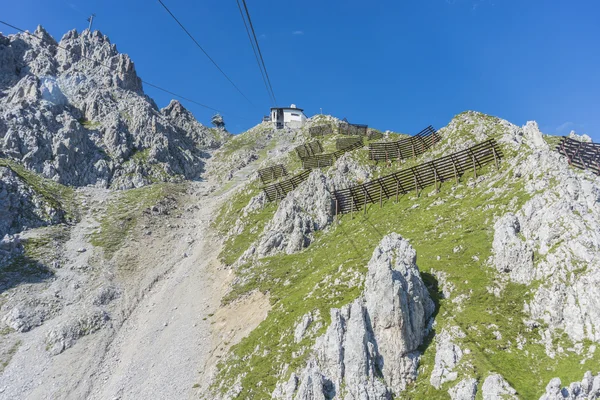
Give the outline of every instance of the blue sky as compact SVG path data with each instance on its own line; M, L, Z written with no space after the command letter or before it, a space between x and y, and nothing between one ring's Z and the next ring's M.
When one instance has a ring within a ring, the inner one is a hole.
M461 111L475 110L498 116L520 125L536 119L544 133L567 134L573 129L600 141L600 22L600 1L518 0L490 0L316 1L247 0L279 105L297 104L310 116L320 111L385 130L413 133L430 124L440 129ZM252 101L253 106L233 88L167 14L156 0L122 0L21 0L3 3L1 19L31 31L40 23L57 39L72 28L83 29L87 27L86 17L93 12L98 15L94 27L110 37L120 51L130 54L142 79L223 111L228 128L235 134L254 125L269 111L270 103L244 29L235 0L164 0L213 58ZM213 112L183 101L202 123L208 124ZM172 97L147 86L146 91L163 108ZM13 33L9 28L0 27L3 33Z

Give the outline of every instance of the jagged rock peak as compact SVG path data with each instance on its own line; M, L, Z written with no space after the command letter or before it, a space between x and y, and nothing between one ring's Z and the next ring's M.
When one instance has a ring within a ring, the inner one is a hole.
M311 357L299 378L294 373L289 380L278 385L273 394L273 398L292 398L300 400L320 398L375 399L390 399L393 393L404 391L407 384L416 379L420 354L417 350L428 331L428 323L434 311L434 304L420 276L416 261L416 252L408 242L395 232L383 238L370 260L363 295L352 303L341 308L331 310L331 323L323 336L317 338Z
M55 45L57 44L56 40L44 29L42 25L38 25L36 29L33 34L44 41Z
M178 102L173 102L160 112L153 101L143 94L142 83L130 58L118 52L115 45L99 31L71 31L64 35L58 48L43 42L52 39L41 26L35 31L46 39L42 41L28 34L8 35L0 46L0 89L4 92L0 99L0 153L49 178L68 185L90 185L124 188L138 187L156 181L166 181L183 178L196 179L202 173L206 149L219 147L228 137L222 132L214 132L203 126Z
M161 109L162 113L168 116L172 116L176 117L182 114L184 114L190 112L177 100L172 99L170 102L167 106Z

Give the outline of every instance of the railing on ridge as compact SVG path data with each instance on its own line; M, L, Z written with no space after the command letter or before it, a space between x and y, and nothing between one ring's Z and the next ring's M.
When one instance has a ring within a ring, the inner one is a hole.
M477 169L495 161L497 168L499 160L504 156L493 138L467 149L406 169L379 178L369 182L341 190L335 191L333 195L336 206L336 214L358 211L361 207L366 211L366 205L379 201L381 206L383 200L395 196L397 202L399 196L413 190L418 191L429 185L440 183L453 178L458 182L459 177L469 170L473 170L477 175Z
M278 164L264 169L258 170L259 176L263 184L265 184L284 176L287 176L288 174L285 168L282 164Z
M337 159L346 153L363 147L363 142L361 137L360 141L356 141L352 144L344 148L332 153L320 154L315 155L309 157L301 158L303 169L310 169L326 167L333 165Z
M413 136L392 142L369 143L369 159L377 161L382 160L389 160L396 159L401 160L421 155L435 144L440 141L440 136L431 125L420 132Z
M567 137L563 137L557 146L556 149L559 153L567 157L569 164L581 169L590 170L595 174L600 175L600 143L591 143L581 142Z
M283 199L288 193L292 191L296 188L303 182L307 179L311 172L310 170L307 170L286 180L272 184L263 188L263 190L269 202Z
M311 137L321 137L327 135L333 134L333 129L331 125L329 124L323 124L325 125L320 125L312 127L309 128L309 133Z
M343 150L353 145L358 142L362 143L363 141L362 137L358 136L359 137L348 137L340 138L336 140L336 150Z
M323 153L323 148L319 140L317 140L312 142L301 145L295 148L295 150L300 159L312 156Z
M338 126L338 133L342 135L355 136L367 136L368 125L356 124L352 124L345 122L341 122Z

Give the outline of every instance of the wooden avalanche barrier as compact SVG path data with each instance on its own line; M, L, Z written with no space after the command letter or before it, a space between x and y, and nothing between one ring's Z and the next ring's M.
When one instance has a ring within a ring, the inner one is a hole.
M279 165L272 166L258 171L259 176L263 184L273 181L281 177L289 175L283 165L279 164Z
M358 142L362 144L363 140L362 137L350 137L346 138L341 138L336 140L336 150L342 150L351 146Z
M272 184L263 188L263 190L265 193L268 201L270 202L284 198L287 194L299 186L303 182L307 179L311 171L305 171L288 179L277 183Z
M369 159L377 161L382 160L389 160L396 159L400 160L418 156L422 154L430 148L436 143L440 141L440 136L432 126L429 126L425 129L413 136L393 142L387 142L373 143L369 144Z
M368 125L356 124L352 124L345 122L339 123L338 130L339 134L351 136L367 136Z
M309 133L311 137L321 137L327 135L333 134L333 130L332 126L328 124L329 125L321 125L309 128Z
M590 170L600 176L600 144L596 143L587 143L578 141L564 136L561 141L557 146L556 151L567 157L569 164L581 169Z
M383 199L387 199L395 196L397 201L399 196L413 190L417 192L427 186L436 184L452 179L458 181L459 177L469 170L473 170L477 175L477 169L492 162L498 163L503 156L495 140L490 139L465 150L394 173L363 184L334 192L333 196L336 203L336 213L349 213L363 208L366 213L366 205L378 202L382 204Z
M348 146L333 153L320 154L310 157L302 158L302 165L304 169L310 169L326 167L333 165L337 159L346 153L363 147L362 137L360 141L356 141L352 144Z
M301 159L323 153L323 148L319 140L304 144L295 148L295 150L300 159Z

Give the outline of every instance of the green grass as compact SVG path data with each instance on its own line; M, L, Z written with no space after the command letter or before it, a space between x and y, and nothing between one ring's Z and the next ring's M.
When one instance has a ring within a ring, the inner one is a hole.
M329 309L347 304L356 298L363 289L359 286L346 286L355 272L363 274L373 251L383 236L391 232L397 232L409 239L417 251L419 266L425 280L434 286L435 280L428 272L432 269L445 272L455 288L452 298L467 295L460 308L450 300L439 299L439 312L436 318L438 330L447 325L458 325L468 336L459 344L472 351L463 359L473 365L472 376L478 377L481 384L489 372L500 372L523 398L537 398L551 378L559 376L567 383L581 378L584 371L599 361L598 355L581 366L577 355L564 355L553 360L548 357L539 341L539 330L525 327L523 305L532 296L532 287L510 283L506 286L499 300L485 288L494 284L495 271L486 265L493 238L493 220L506 212L519 210L530 197L524 190L521 181L509 179L511 163L503 162L501 172L505 178L495 179L495 167L489 166L477 174L486 174L488 180L471 189L465 185L471 175L464 176L457 187L451 182L444 183L439 193L432 194L433 188L425 189L416 199L414 193L403 196L396 205L393 200L387 200L381 210L378 205L369 205L367 214L358 213L341 217L341 224L333 226L328 232L319 232L308 250L292 255L281 254L263 259L257 263L242 266L237 274L241 279L224 301L228 301L256 289L269 294L272 308L266 320L246 338L232 349L233 357L220 365L219 381L227 388L241 375L243 390L237 398L269 398L276 382L287 377L278 376L281 366L290 363L289 371L301 369L307 356L301 350L311 344L314 337L306 339L300 344L293 343L293 327L305 313L318 309L324 320L323 332L329 321ZM425 348L419 379L401 398L445 398L450 382L438 392L428 383L435 355L435 345ZM252 240L238 239L244 242L227 242L224 251L233 260ZM528 341L522 351L516 348L516 338L519 334ZM498 329L504 338L498 341L491 332ZM503 188L503 195L496 194L491 188ZM239 197L239 206L243 207L244 199ZM462 250L453 252L460 245ZM493 324L499 328L489 328ZM304 354L294 357L294 353Z
M0 361L0 373L2 373L6 367L7 367L10 362L10 361L18 349L21 344L21 343L20 339L19 341L15 342L11 348L8 351L4 359Z
M562 138L562 136L550 135L543 135L543 137L546 142L550 147L551 149L555 149L556 147L560 142Z
M119 193L116 199L113 199L108 206L106 214L101 218L99 230L90 235L90 243L95 246L103 249L105 257L111 258L114 254L124 243L136 225L144 210L154 205L166 196L181 193L185 188L185 184L159 183L140 188L124 191Z
M527 155L503 145L504 160L498 173L492 164L477 172L486 179L472 188L472 173L463 176L460 183L445 182L437 194L429 187L415 196L414 192L403 196L397 204L392 199L385 201L383 207L369 204L366 215L361 212L342 216L339 223L316 235L309 248L297 254L279 254L242 265L236 272L238 280L223 302L229 302L255 290L268 294L272 308L267 317L251 334L232 348L231 357L221 362L214 390L226 391L239 379L243 389L237 398L269 398L277 382L286 380L291 372L300 372L305 364L308 349L329 324L329 309L349 304L362 293L362 279L356 280L356 274L363 276L373 251L383 236L394 231L411 241L418 254L417 264L437 306L436 330L458 325L467 336L456 341L466 352L458 368L461 379L470 376L479 379L479 389L489 373L499 372L525 399L540 397L550 379L559 376L564 383L580 380L585 372L600 364L600 351L581 364L582 357L566 350L553 359L546 354L539 337L545 326L529 327L523 321L528 318L522 306L531 299L539 281L529 286L505 282L499 299L487 289L496 286L497 272L487 262L491 255L494 221L505 212L517 212L531 196L524 188L525 177L516 179L512 169ZM476 140L474 129L483 126L486 138L499 138L506 133L498 118L476 113L463 113L454 120L453 132L443 132L442 141L425 156L395 164L390 168L370 162L365 151L352 152L350 156L363 165L371 165L375 177L420 164L425 157L436 158L454 151L457 141ZM449 398L447 390L458 382L446 382L439 391L429 384L435 357L434 331L420 349L423 353L418 380L396 398L410 399ZM253 243L276 210L276 206L271 205L247 216L245 231L226 241L221 258L230 265ZM241 210L258 191L258 185L237 194L231 204L221 210L218 223L230 228L241 215ZM319 310L323 326L300 343L293 343L293 329L304 314ZM444 273L454 289L450 299L441 298L432 270ZM284 160L289 171L299 168L293 153ZM326 152L334 146L336 135L321 139ZM564 334L555 344L567 349L573 345ZM526 340L521 350L517 346L517 337ZM280 376L281 367L287 364L287 374ZM496 329L503 334L500 340L493 333ZM550 145L557 139L545 137ZM458 298L465 298L459 305L454 300ZM584 343L586 353L591 343Z
M39 195L51 207L59 211L64 211L66 220L77 220L79 216L78 207L74 189L45 178L36 173L29 170L20 164L14 161L8 159L0 158L0 167L5 167L10 169Z
M101 123L99 122L92 121L88 120L85 118L80 118L78 121L81 125L87 129L92 130L97 128L101 126Z

